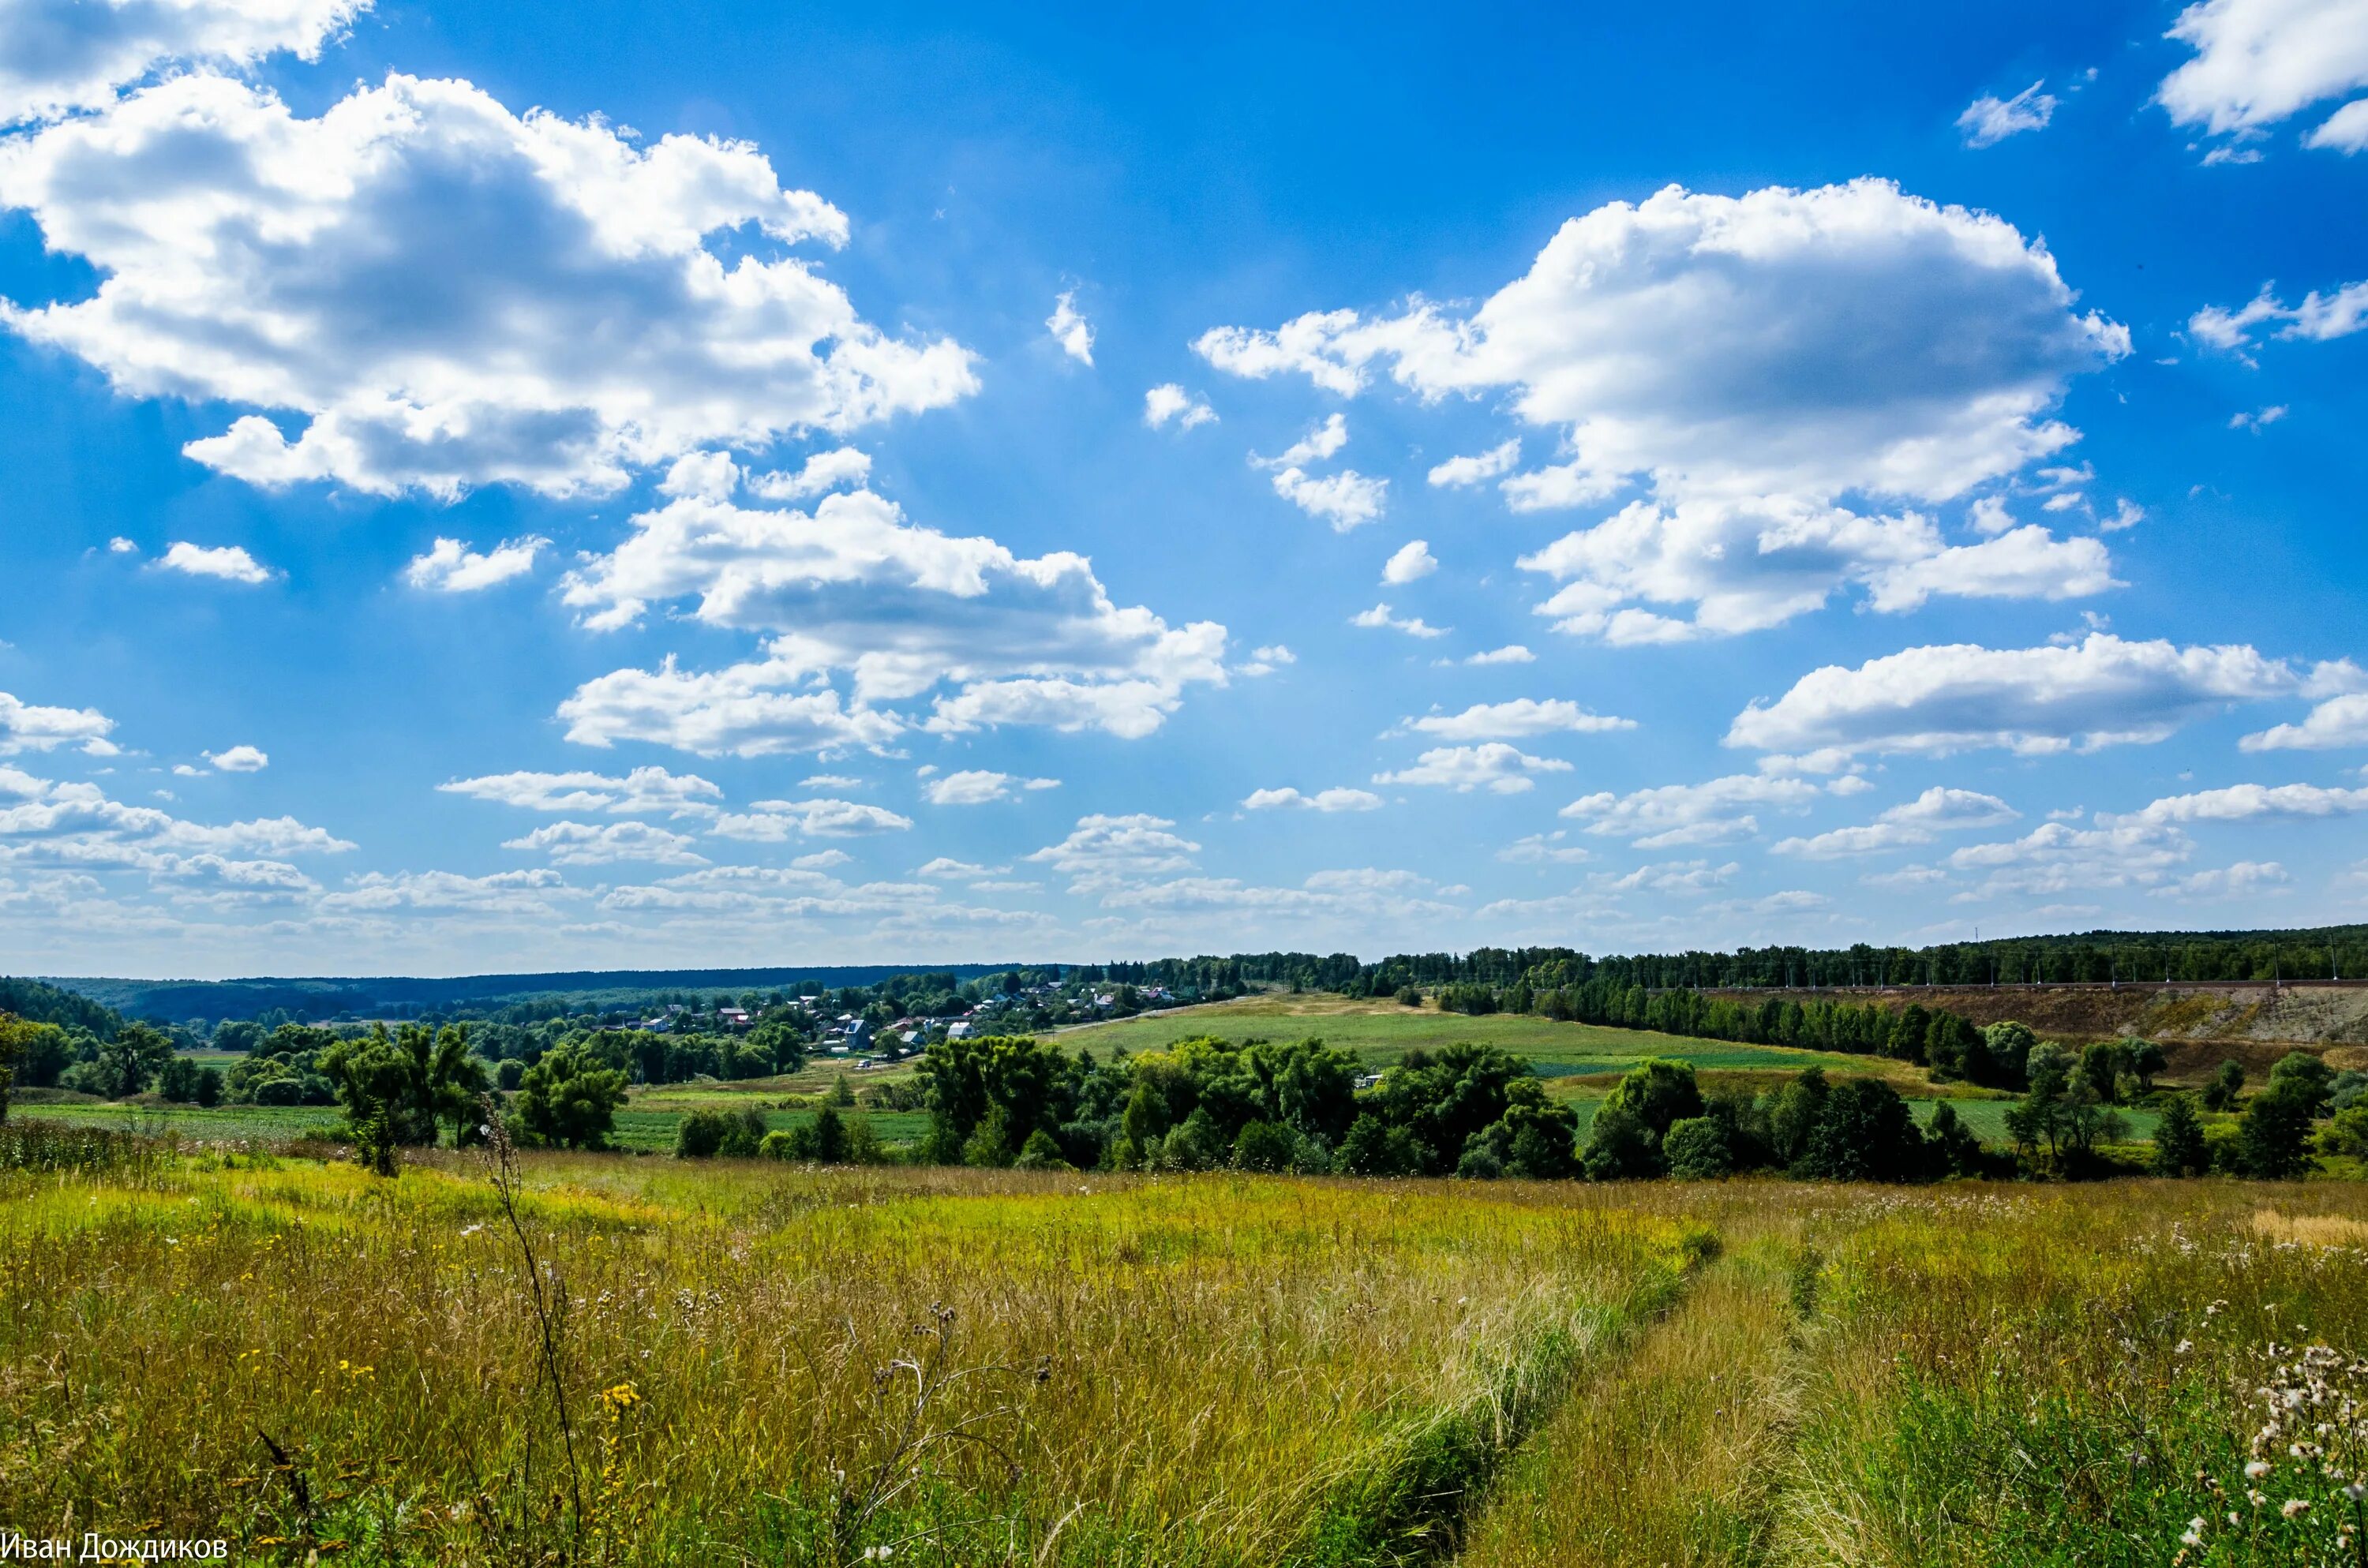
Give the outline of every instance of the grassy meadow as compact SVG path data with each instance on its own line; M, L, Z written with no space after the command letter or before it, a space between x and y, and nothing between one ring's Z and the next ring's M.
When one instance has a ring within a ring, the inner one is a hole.
M0 1530L226 1538L235 1562L1054 1564L1787 1564L2356 1563L2368 1414L2368 1188L2334 1180L1869 1188L1763 1181L1600 1186L1059 1174L519 1154L512 1224L484 1155L423 1153L393 1181L288 1153L129 1144L108 1168L0 1169ZM18 1166L57 1132L0 1133Z

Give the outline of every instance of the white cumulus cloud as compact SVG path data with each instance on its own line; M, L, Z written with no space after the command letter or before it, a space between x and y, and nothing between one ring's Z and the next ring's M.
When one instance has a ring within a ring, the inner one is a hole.
M714 816L723 793L716 784L697 776L671 774L662 767L650 766L634 768L620 778L588 771L548 772L519 771L450 781L436 787L441 791L530 810L552 812L603 811L616 814L652 814L663 812L674 816Z
M924 786L923 796L932 804L943 806L981 804L1012 798L1015 791L1037 791L1058 788L1061 780L1040 778L1024 778L993 770L975 769L953 772L932 779Z
M65 744L77 745L99 755L111 755L116 748L107 738L115 727L113 721L96 710L28 704L11 694L0 691L0 756L28 751L45 751Z
M1405 585L1434 573L1440 564L1431 554L1426 540L1416 540L1402 547L1385 561L1382 576L1384 583L1392 585Z
M1178 383L1165 383L1150 388L1145 394L1144 420L1148 426L1157 430L1174 420L1180 430L1189 430L1217 420L1217 416L1207 403L1188 392Z
M202 754L206 761L218 772L232 773L251 773L263 771L268 765L268 755L252 744L237 744L218 752L207 752Z
M101 108L114 102L117 89L138 81L161 65L196 63L238 69L281 51L316 60L322 44L368 6L369 0L8 0L0 6L0 122L56 119L72 111Z
M1946 754L1993 746L2032 755L2161 741L2189 719L2224 703L2295 693L2304 680L2291 666L2243 645L2179 647L2167 641L2130 642L2097 631L2078 642L2012 651L1966 644L1912 648L1852 667L1828 665L1805 675L1772 704L1752 703L1731 724L1725 744L1779 753L1866 752Z
M951 341L905 342L882 334L791 245L845 243L847 218L814 193L784 188L754 145L675 134L641 145L600 119L516 114L469 83L393 75L304 119L266 90L200 73L165 80L94 116L57 124L0 148L0 203L29 211L51 250L84 258L104 279L87 298L0 311L11 330L96 365L121 393L261 408L186 449L198 461L263 485L324 479L380 495L416 489L447 498L478 485L508 482L557 496L613 492L641 472L707 445L763 446L788 433L846 427L951 403L976 388L969 352ZM759 243L728 262L707 241L727 230Z
M531 572L538 554L550 541L538 536L503 541L486 552L474 551L462 540L438 536L429 551L413 559L405 568L404 578L412 586L438 592L457 593L483 590Z
M257 562L245 548L240 546L201 547L188 541L174 541L157 562L159 569L254 586L274 580L278 574Z
M1286 808L1306 808L1325 813L1377 810L1385 803L1381 797L1368 790L1339 786L1307 794L1293 787L1258 789L1241 801L1242 808L1247 812Z
M2203 0L2181 10L2168 35L2188 45L2195 54L2162 81L2156 97L2178 125L2199 126L2212 135L2245 139L2324 101L2368 88L2368 8L2355 0ZM2352 152L2368 145L2368 117L2358 100L2338 110L2305 137L2307 144Z
M628 861L681 865L704 865L707 859L695 852L691 837L639 822L623 822L595 825L564 821L540 827L518 838L505 841L503 848L544 853L556 865L595 865Z
M1571 771L1571 763L1527 755L1507 743L1493 742L1481 744L1440 747L1424 751L1413 765L1399 770L1373 775L1375 783L1442 787L1463 792L1484 788L1492 793L1511 794L1532 790L1537 773Z

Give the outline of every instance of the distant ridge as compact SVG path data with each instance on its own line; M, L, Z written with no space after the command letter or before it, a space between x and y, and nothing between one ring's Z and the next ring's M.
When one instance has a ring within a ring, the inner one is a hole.
M909 963L686 970L583 971L432 978L403 977L256 977L224 981L44 976L42 983L79 994L131 1017L166 1019L252 1017L273 1009L313 1017L439 1009L461 1004L506 1004L562 996L590 1004L621 1003L655 992L770 990L806 981L834 987L872 984L898 974L951 973L963 980L1020 967L1045 968L1050 965Z

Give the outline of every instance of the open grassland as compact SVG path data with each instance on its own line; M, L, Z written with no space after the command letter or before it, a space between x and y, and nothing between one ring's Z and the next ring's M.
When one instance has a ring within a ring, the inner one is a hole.
M2358 1564L2368 1454L2368 1187L2209 1181L1887 1189L1760 1182L1594 1187L1053 1175L903 1168L821 1173L772 1164L526 1156L513 1231L482 1163L438 1153L391 1182L303 1158L139 1148L114 1168L0 1171L0 1529L228 1538L235 1560L273 1562L850 1562L1190 1564Z
M903 1562L1173 1563L1382 1561L1446 1535L1462 1503L1577 1376L1672 1297L1708 1238L1696 1225L1612 1191L1203 1178L1168 1181L928 1170L820 1174L773 1165L529 1156L518 1209L540 1267L531 1273L484 1173L465 1155L442 1155L391 1182L302 1159L210 1153L107 1173L0 1175L0 1527L41 1536L80 1525L234 1540L249 1560L299 1562L318 1546L359 1562L853 1562L885 1546ZM557 1307L549 1339L534 1309L537 1284Z

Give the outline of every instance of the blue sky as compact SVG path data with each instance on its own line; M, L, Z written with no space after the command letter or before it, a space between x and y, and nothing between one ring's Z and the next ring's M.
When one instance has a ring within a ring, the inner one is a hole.
M0 969L192 975L1136 956L1283 946L1364 952L1554 941L1603 950L2360 920L2368 893L2368 651L2359 644L2368 290L2368 0L2214 0L2196 6L1793 8L1587 17L1572 8L1232 9L1112 19L1102 7L981 20L976 8L356 5L353 0L0 1Z

